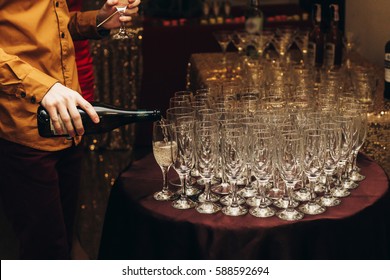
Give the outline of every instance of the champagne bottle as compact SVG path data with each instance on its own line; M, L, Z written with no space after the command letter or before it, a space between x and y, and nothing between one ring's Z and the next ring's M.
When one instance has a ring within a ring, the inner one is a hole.
M91 102L100 119L99 123L94 123L85 111L79 108L78 109L81 116L85 132L84 134L96 134L108 132L114 129L127 124L144 121L155 121L161 119L161 112L158 110L128 110L109 105L103 103ZM49 114L43 106L39 106L37 113L38 131L41 137L70 137L66 130L61 120L60 123L65 133L60 135L57 134L54 128L51 120Z
M259 0L249 0L249 5L246 14L245 28L246 32L250 34L261 33L263 29L263 24L264 18L262 10L260 9Z
M339 28L339 8L337 4L331 4L330 6L332 18L330 25L329 31L326 36L325 55L325 59L327 67L341 66L342 62L342 36L341 32Z
M321 29L321 4L314 4L313 8L313 15L314 25L312 29L309 34L308 55L308 62L310 66L322 67L323 63L324 43L324 38L323 33Z
M390 100L390 40L386 42L385 49L385 57L384 64L385 68L384 79L384 97L386 100Z

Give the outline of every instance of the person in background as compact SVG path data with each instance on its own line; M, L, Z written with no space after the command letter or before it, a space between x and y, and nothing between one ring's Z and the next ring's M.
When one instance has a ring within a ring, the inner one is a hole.
M94 122L99 122L99 118L91 104L81 96L77 72L73 40L98 39L108 35L110 29L119 27L121 21L131 21L131 15L137 13L140 0L130 0L124 16L115 15L98 29L97 25L116 11L115 6L119 0L107 0L100 10L84 12L69 12L66 0L45 0L37 1L15 0L11 1L0 0L0 190L0 194L5 212L12 224L19 241L20 259L69 259L72 246L74 220L77 207L77 197L80 178L82 149L79 144L84 131L77 106L85 110ZM61 119L71 138L43 138L38 135L36 113L39 105L44 106L49 113L55 130L59 135L63 132L60 123Z

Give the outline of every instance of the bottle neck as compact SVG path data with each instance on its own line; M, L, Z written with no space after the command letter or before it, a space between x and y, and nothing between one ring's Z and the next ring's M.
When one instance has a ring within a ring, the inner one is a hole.
M319 4L314 4L313 9L313 17L314 25L320 25L322 20L321 13L321 5Z
M253 8L257 8L258 10L260 7L259 0L249 0L249 7Z

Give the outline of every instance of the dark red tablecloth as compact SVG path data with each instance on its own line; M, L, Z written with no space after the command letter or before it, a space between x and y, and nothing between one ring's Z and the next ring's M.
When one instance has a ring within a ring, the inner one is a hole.
M330 208L323 214L314 216L307 216L302 220L294 222L284 221L276 217L266 218L256 218L250 215L239 217L230 217L219 213L211 215L200 214L193 209L179 210L172 208L171 203L155 201L151 195L161 188L161 171L151 154L136 162L121 174L111 192L103 229L99 258L104 259L390 259L390 196L388 191L389 181L383 169L373 161L361 155L359 159L359 165L366 178L339 206Z

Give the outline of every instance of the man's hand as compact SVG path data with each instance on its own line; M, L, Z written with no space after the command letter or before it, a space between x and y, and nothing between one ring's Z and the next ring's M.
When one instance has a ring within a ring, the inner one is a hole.
M126 11L124 16L119 16L119 13L114 16L101 26L105 29L111 29L120 27L121 22L130 22L132 19L131 15L135 15L138 11L138 7L141 1L142 0L128 0L128 3ZM118 4L118 0L107 0L106 2L100 10L97 16L98 20L98 23L101 22L116 12L116 8L114 7Z
M84 110L90 117L94 123L99 123L99 117L91 104L82 97L79 93L68 88L57 82L47 93L41 101L41 105L47 110L49 114L57 134L62 134L66 133L62 129L59 120L61 119L68 133L72 137L84 134L84 130L81 117L77 109L77 105Z

